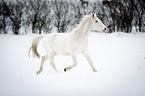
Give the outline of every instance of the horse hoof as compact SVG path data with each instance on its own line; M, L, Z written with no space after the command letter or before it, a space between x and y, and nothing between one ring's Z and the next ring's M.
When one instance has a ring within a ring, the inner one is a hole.
M36 73L37 75L41 73L43 71L37 71Z
M97 70L92 70L95 72L97 72Z
M64 71L65 73L67 70L67 68L65 68Z

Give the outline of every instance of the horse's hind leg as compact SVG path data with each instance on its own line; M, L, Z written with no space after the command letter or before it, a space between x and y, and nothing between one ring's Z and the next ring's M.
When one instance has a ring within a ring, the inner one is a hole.
M40 68L37 72L36 74L40 74L43 70L43 66L44 62L45 61L50 58L47 56L49 55L44 55L46 56L42 56L42 58Z

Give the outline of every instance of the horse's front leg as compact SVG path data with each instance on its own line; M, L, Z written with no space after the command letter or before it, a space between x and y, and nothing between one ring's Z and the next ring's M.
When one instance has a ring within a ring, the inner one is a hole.
M50 59L50 64L57 73L58 71L55 66L54 60L54 56L51 56Z
M75 67L76 65L77 67L77 62L76 55L72 55L73 63L73 65L71 66L69 66L64 69L65 72Z
M97 71L94 66L92 61L89 55L89 53L90 52L86 51L83 53L84 57L85 57L92 68L93 71L96 72L97 72Z

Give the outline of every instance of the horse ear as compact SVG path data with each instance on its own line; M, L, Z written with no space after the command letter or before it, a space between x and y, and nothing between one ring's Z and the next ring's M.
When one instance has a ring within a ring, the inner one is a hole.
M96 14L93 13L92 16L93 18L96 17Z

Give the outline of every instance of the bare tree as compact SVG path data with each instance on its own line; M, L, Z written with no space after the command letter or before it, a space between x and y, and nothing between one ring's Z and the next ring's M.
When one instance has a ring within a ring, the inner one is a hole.
M23 11L22 13L23 5L23 3L17 0L14 4L14 1L11 5L12 10L13 8L11 15L10 16L11 22L12 20L12 25L13 33L17 35L19 34L19 30L21 26L22 16Z
M27 9L28 9L26 14L27 16L27 23L28 25L32 25L32 33L36 33L38 28L40 35L43 28L43 25L44 27L46 23L46 19L48 15L48 13L50 13L48 10L47 12L48 8L48 2L47 2L44 0L32 0L28 1Z
M81 10L81 4L78 2L70 2L71 6L71 12L72 16L71 14L72 21L71 22L71 26L74 26L80 22L80 18L81 18L83 14Z
M5 0L2 0L0 3L0 28L3 32L4 30L5 35L7 32L6 28L7 24L7 20L6 20L10 15L12 11L10 8L11 7L7 4L10 3L5 1Z
M53 17L52 19L51 8L53 7L49 4L51 4L49 1L48 5L45 16L44 17L46 18L43 19L45 23L43 26L43 31L46 33L51 33L51 31L53 27L52 21Z
M135 23L136 31L138 31L137 27L139 27L139 31L141 32L145 31L144 28L145 30L145 17L144 19L145 15L145 1L143 0L135 0L134 13L134 19Z
M102 8L101 6L101 10L103 13L104 17L108 17L108 20L106 20L110 22L108 25L108 26L110 30L110 32L113 31L120 31L131 32L132 28L133 14L133 10L134 12L133 8L134 4L134 0L111 0L113 1L108 1L108 4L107 2L103 4L105 4ZM106 6L106 7L105 11L107 9L109 13L110 14L105 15L106 12L104 12L104 6Z
M55 1L51 1L53 2L54 19L54 21L55 19L54 24L57 29L58 33L62 33L66 31L67 28L70 23L71 19L71 16L68 15L70 15L69 12L70 14L69 8L70 10L69 2L67 1L57 0L53 0Z

